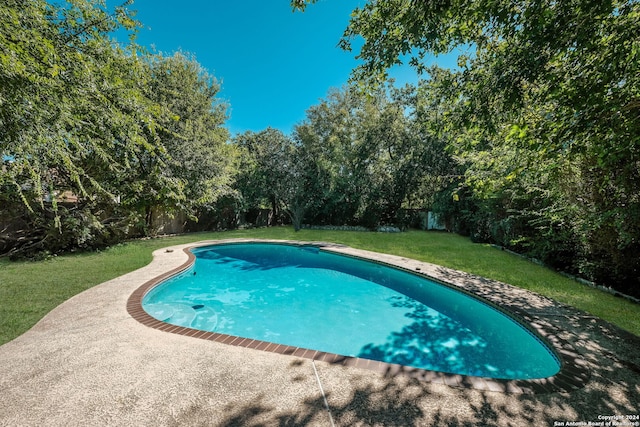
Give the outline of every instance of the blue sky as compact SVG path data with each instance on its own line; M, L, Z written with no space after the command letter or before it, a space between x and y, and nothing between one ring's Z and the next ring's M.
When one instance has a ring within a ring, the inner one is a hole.
M230 106L227 124L232 134L248 131L260 131L270 126L288 133L305 118L305 111L325 97L331 87L340 87L347 82L351 69L357 65L356 52L343 52L337 45L354 8L364 4L365 0L321 0L307 8L304 13L292 11L288 0L246 0L242 1L222 0L137 0L128 9L137 10L137 18L143 25L136 42L168 55L179 50L195 55L197 61L220 81L222 88L220 95ZM392 74L399 82L416 81L415 73L408 67L395 70Z

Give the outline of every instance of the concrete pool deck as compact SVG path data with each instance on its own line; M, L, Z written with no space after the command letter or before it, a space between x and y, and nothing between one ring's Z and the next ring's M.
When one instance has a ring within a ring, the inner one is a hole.
M553 329L562 343L566 342L589 377L576 388L545 393L508 393L449 386L437 381L426 382L408 375L376 371L230 345L162 331L141 324L126 311L129 298L144 283L186 263L185 245L155 251L152 264L87 290L55 308L28 332L0 347L0 426L160 425L247 426L394 426L459 425L516 426L606 422L609 416L629 417L640 414L640 338L597 318L522 289L411 260L379 254L379 261L399 263L408 269L445 278L491 300L521 311L535 322ZM337 249L345 252L356 251L349 248Z

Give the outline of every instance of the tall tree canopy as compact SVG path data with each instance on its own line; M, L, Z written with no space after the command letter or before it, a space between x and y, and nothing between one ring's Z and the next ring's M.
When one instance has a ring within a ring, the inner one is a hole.
M234 157L226 143L229 133L224 129L225 107L215 99L219 85L193 59L180 54L169 57L142 51L134 44L123 45L113 38L115 30L134 31L138 24L127 9L131 0L109 10L105 1L80 0L52 3L42 0L27 1L5 0L0 3L0 212L0 252L54 251L103 245L128 235L130 227L141 224L148 233L150 212L153 207L191 212L195 205L210 203L229 190ZM75 203L62 203L65 195L70 196Z
M268 128L260 132L254 132L248 131L235 137L233 141L241 152L241 169L237 181L237 188L242 194L245 208L260 208L267 205L272 210L271 226L276 223L287 192L287 188L293 184L291 180L292 160L295 155L295 149L292 139L277 129Z
M399 222L398 213L403 207L421 207L428 205L433 194L439 190L442 183L440 177L449 174L452 166L450 157L444 152L441 138L422 124L423 112L416 104L416 88L408 87L401 90L390 85L363 93L353 86L331 91L327 98L308 110L306 120L296 127L294 134L301 147L315 161L317 180L324 190L315 192L325 198L312 213L319 221L337 224L363 224L370 227Z
M467 182L479 207L486 212L487 235L529 252L551 262L561 257L560 264L597 281L637 293L640 270L640 128L640 3L635 0L500 0L464 1L376 0L355 10L340 44L348 50L355 38L365 39L358 56L363 62L352 74L355 80L375 85L385 80L387 70L407 57L410 64L427 74L439 105L450 150L466 168ZM468 53L459 56L458 69L448 73L425 67L425 56L451 52L457 48ZM301 9L314 0L290 2L294 8Z
M158 54L149 56L147 61L149 81L143 91L145 96L157 106L162 113L158 120L158 129L155 142L166 156L156 156L141 152L136 161L137 173L128 178L128 196L125 202L144 210L147 224L151 226L151 213L158 208L168 212L181 211L190 214L197 208L209 207L221 197L230 193L232 179L235 169L236 154L233 147L227 144L230 132L223 126L226 119L226 105L216 98L220 88L217 80L201 67L194 58L179 52L168 57Z
M0 5L1 22L0 38L0 154L12 162L2 173L3 196L10 199L19 198L29 209L49 191L71 189L80 195L108 193L103 180L96 176L96 168L111 172L122 166L128 153L145 143L144 132L154 133L155 112L140 91L144 68L134 55L126 53L108 37L117 28L132 28L135 24L121 7L112 13L88 1L74 1L63 6L55 6L41 0L31 2L3 1Z

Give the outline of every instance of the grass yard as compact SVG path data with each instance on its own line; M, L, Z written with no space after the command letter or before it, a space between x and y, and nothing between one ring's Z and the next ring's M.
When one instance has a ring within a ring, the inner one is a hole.
M57 305L86 289L146 265L151 261L153 251L162 247L211 239L243 237L336 242L356 248L399 255L464 271L525 288L591 313L640 336L640 305L585 286L543 267L485 244L473 244L468 238L448 233L413 231L396 234L315 230L302 230L296 233L290 226L211 233L200 233L164 238L128 242L99 252L65 255L42 261L11 262L0 258L0 344L10 341L26 331Z

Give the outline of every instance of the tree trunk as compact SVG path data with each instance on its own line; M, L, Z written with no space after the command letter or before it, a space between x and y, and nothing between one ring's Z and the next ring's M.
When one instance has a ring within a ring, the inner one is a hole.
M271 226L277 225L277 219L279 214L277 200L275 196L272 196L271 200L272 208L272 213L270 217L269 218L268 225Z
M149 236L153 234L153 213L152 206L148 204L145 208L145 228L144 232L145 236Z

